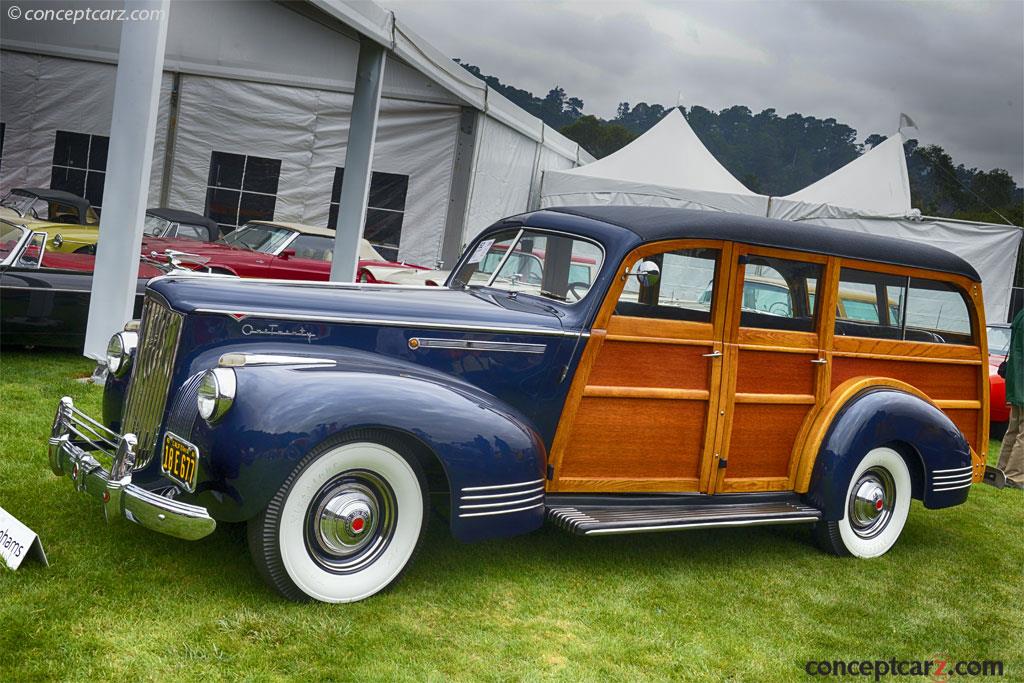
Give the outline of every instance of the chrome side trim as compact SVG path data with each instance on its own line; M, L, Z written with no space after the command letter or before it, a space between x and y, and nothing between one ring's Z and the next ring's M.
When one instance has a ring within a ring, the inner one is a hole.
M573 337L582 336L589 337L589 332L491 326L402 320L364 318L356 318L337 316L294 314L275 312L233 309L197 308L194 313L211 314L309 322L388 326L389 327L409 327L423 329L441 329L446 330L488 332L488 333L529 334L541 336L564 336Z
M965 484L957 485L953 486L933 487L933 492L940 492L956 490L965 488L969 488L973 483L969 481Z
M507 501L496 502L465 505L465 504L459 506L460 510L506 507L510 505L520 505L543 498L544 493L542 493L525 498Z
M242 279L245 283L272 284L300 288L351 289L362 289L385 288L389 290L435 290L442 289L437 286L419 285L404 285L400 284L343 282L298 280L292 280L272 278L239 278L233 275L212 274L193 271L178 271L153 278L149 282L168 280L183 280L214 277L230 278L236 281Z
M543 486L522 491L516 491L512 492L483 495L473 495L461 496L463 501L516 497L514 496L525 495L533 493L539 493L545 491Z
M943 485L960 481L970 480L974 477L972 471L955 475L944 475L933 477L933 485Z
M933 470L933 474L936 475L944 473L960 472L972 470L974 465L969 465L962 467L945 469L937 470Z
M542 354L547 350L547 346L543 344L538 344L451 339L414 337L409 340L409 347L414 350L421 348L458 349L476 351L490 351L535 354Z
M544 502L540 502L533 505L507 510L488 511L484 512L460 513L458 517L465 518L499 515L516 513L531 510L543 506Z
M337 364L336 360L326 358L268 354L232 353L222 355L219 359L218 366L224 367L268 366L287 365L328 365L332 366Z
M545 479L537 479L539 480L528 481L509 484L484 486L468 487L464 487L460 489L462 492L481 491L487 490L506 489L516 488L526 486L534 486L544 483Z

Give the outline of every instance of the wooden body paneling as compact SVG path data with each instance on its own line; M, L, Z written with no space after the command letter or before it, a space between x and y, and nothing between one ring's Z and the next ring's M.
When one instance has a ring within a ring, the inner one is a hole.
M985 331L980 285L959 277L905 268L709 241L679 241L639 247L619 268L653 253L705 246L722 250L710 324L613 315L624 278L616 279L598 315L573 383L551 452L554 475L548 486L550 491L667 492L806 491L819 443L844 402L867 386L885 386L917 394L942 409L965 435L981 463L987 454L988 390ZM970 346L886 340L833 335L840 267L933 278L957 284L975 305L971 313L977 344ZM815 293L819 301L818 326L814 332L793 332L739 327L739 307L744 282L738 256L747 253L821 263L824 271ZM719 351L718 359L704 356Z

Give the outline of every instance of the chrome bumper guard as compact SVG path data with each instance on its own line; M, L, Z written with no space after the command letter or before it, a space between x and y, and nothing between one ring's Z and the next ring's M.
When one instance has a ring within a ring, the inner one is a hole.
M136 437L132 434L118 435L73 406L71 397L63 397L58 406L48 444L49 463L52 471L59 476L69 475L77 490L102 501L107 522L114 523L126 519L152 530L186 540L200 539L213 532L217 524L205 508L176 501L146 490L132 483L132 473L135 462ZM109 471L92 455L91 451L100 451L113 460Z

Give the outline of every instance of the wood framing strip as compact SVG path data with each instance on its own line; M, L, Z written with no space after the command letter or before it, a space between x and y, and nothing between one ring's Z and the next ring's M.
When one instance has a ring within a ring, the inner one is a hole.
M650 387L600 386L589 385L584 388L583 397L626 398L646 398L676 400L709 400L710 392L706 390L682 389Z
M757 393L735 393L735 402L738 404L765 404L812 405L816 403L816 396L809 394L779 394Z

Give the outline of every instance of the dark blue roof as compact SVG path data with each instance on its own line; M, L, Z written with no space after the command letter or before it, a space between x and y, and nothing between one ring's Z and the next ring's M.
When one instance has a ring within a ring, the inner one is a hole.
M800 223L739 214L661 207L607 206L554 207L511 219L532 225L545 214L566 214L596 221L628 230L643 242L671 239L716 239L767 247L773 247L880 263L926 269L960 275L981 282L978 272L967 261L948 251L923 243L827 227L804 222Z

